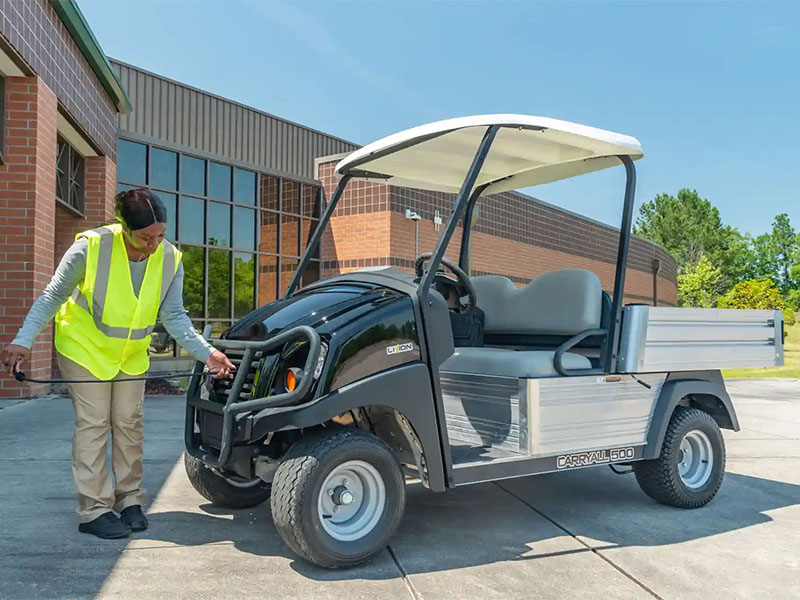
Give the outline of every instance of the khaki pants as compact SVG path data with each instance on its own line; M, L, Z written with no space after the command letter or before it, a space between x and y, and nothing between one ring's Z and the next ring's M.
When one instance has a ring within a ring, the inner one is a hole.
M142 410L145 381L126 381L130 376L120 372L116 379L110 383L68 384L76 418L73 439L73 474L78 496L78 511L81 522L88 522L111 510L119 512L130 506L143 504L144 492L141 488L143 448ZM59 354L58 364L65 379L96 379L88 370ZM108 467L107 447L109 432L112 438L112 466L115 483L113 486Z

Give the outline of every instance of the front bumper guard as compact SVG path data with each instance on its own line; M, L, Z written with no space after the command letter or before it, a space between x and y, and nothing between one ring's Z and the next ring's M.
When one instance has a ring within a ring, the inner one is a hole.
M204 367L203 363L196 362L191 383L187 393L187 409L185 427L185 444L187 452L211 467L222 468L229 462L233 451L233 437L237 415L246 412L289 405L297 403L305 397L313 384L314 379L313 375L319 360L321 349L321 341L319 335L313 328L306 326L298 326L265 341L214 340L211 344L222 350L229 349L244 350L243 357L229 392L227 401L225 405L200 398L201 375ZM265 354L282 347L287 343L302 338L308 339L309 351L298 386L294 391L285 393L242 401L233 401L240 395L255 353L261 351ZM223 418L219 456L214 456L202 448L194 431L195 417L197 408L220 414Z

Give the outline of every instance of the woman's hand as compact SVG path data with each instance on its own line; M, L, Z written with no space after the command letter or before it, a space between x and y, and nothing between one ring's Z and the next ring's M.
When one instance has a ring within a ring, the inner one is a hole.
M30 357L30 350L22 346L9 344L3 350L0 360L5 367L7 367L9 374L13 375L15 370L19 371L24 364Z
M233 378L233 373L236 369L235 365L231 362L225 354L220 351L216 350L206 359L205 363L209 369L214 373L214 378L219 379L224 377L229 378Z

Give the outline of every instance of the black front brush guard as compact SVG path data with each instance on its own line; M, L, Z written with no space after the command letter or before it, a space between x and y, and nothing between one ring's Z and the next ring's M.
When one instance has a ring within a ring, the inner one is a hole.
M303 399L309 391L314 381L313 375L319 360L321 345L319 334L309 326L298 326L265 341L214 340L213 345L221 350L230 349L244 350L243 357L229 392L225 405L200 398L199 389L202 377L193 377L192 382L187 392L187 410L185 428L185 443L187 452L212 467L221 468L227 464L233 451L232 439L237 417L240 413L274 407L291 405ZM261 351L264 355L281 348L287 343L305 337L309 344L309 350L298 385L294 391L285 393L242 401L235 401L239 396L256 352ZM222 415L223 419L221 441L219 455L215 457L207 452L203 452L195 440L194 426L195 422L195 412L199 408ZM195 364L194 375L202 375L203 364L199 362Z

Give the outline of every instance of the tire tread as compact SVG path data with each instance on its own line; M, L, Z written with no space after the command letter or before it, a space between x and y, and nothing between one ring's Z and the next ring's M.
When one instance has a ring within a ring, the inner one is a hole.
M351 560L333 559L329 556L315 551L306 535L311 526L304 519L306 503L318 501L312 494L306 493L308 482L312 480L316 470L324 467L329 456L356 442L369 444L391 453L390 449L382 440L360 429L343 428L334 432L326 431L308 436L294 445L279 466L273 482L271 505L273 521L281 537L291 550L305 559L320 566L331 569L355 566L369 559L371 555Z
M714 487L705 493L703 498L696 498L686 493L682 486L676 469L671 465L671 458L677 451L685 431L685 427L693 423L706 423L718 432L722 448L721 455L713 458L722 462L721 473L724 473L725 460L724 445L718 425L708 413L695 408L677 406L666 429L660 457L656 459L637 462L633 465L636 480L644 492L653 499L664 504L682 508L699 508L712 500L721 486L723 477L718 477Z

